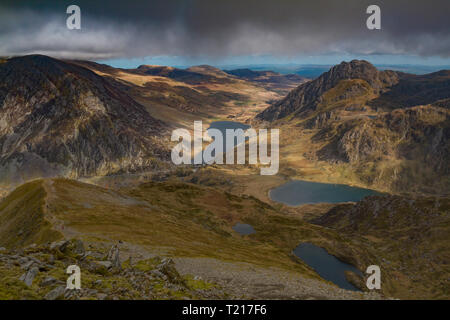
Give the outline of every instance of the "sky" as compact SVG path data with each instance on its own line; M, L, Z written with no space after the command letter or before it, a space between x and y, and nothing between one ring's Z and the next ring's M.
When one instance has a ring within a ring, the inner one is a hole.
M95 60L121 67L134 67L141 64L152 64L185 66L197 64L226 65L271 64L333 64L356 58L363 58L377 64L401 64L450 65L450 0L313 0L139 0L79 1L1 0L0 5L0 56L9 56L39 53L61 58ZM66 7L76 3L81 9L81 30L69 30L66 26ZM367 15L366 10L371 3L381 7L381 30L369 30L366 26Z

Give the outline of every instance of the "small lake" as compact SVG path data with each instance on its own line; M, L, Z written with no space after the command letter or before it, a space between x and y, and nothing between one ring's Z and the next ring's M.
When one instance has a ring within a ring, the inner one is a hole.
M352 271L358 275L363 276L362 272L355 267L341 261L334 256L330 254L324 249L309 243L302 243L294 249L293 253L299 258L312 268L324 279L334 283L341 288L354 291L361 291L348 281L345 275L345 271Z
M238 223L232 227L233 230L237 232L241 235L249 235L255 233L255 231L253 227L251 225L247 224Z
M345 185L313 182L298 180L293 180L269 191L269 196L273 201L280 202L287 205L296 206L304 204L325 203L356 202L367 196L380 194L378 191Z
M234 129L232 130L239 129L246 130L250 128L251 126L238 122L232 121L217 121L211 123L209 128L207 129L217 129L221 131L223 136L223 148L224 152L226 152L233 149L237 144L237 138L234 139L233 148L229 148L229 150L226 150L226 129Z

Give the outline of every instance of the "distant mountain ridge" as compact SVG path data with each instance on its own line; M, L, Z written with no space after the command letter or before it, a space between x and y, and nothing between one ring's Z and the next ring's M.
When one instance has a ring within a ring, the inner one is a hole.
M201 72L202 71L194 68L188 69L180 69L171 67L163 66L156 66L140 65L136 70L137 72L141 72L147 75L160 76L169 78L191 84L196 84L212 82L229 83L229 79L218 77L214 74Z
M239 78L258 83L265 85L268 89L273 88L274 82L278 86L287 89L291 88L305 82L309 81L309 79L296 74L282 74L277 72L269 71L255 71L250 69L244 68L245 69L223 70L228 74L235 76Z

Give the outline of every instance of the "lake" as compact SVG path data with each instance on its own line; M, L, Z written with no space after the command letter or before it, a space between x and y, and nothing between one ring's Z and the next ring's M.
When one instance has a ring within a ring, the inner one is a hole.
M373 190L350 186L346 185L322 183L299 180L293 180L273 189L269 191L269 196L273 201L280 202L287 205L296 206L304 204L325 203L356 202L367 196L381 194L378 192Z
M255 231L253 227L251 225L247 224L238 223L232 227L233 230L237 232L241 235L249 235L255 233Z
M334 256L330 254L324 249L309 243L302 243L294 249L293 253L299 258L312 268L324 279L334 283L341 288L354 291L362 291L346 280L345 271L352 271L361 276L363 276L362 272L355 267L341 261Z
M232 130L239 129L246 130L250 128L251 126L238 122L232 121L217 121L211 123L208 129L217 129L221 131L224 139L223 142L223 148L224 152L231 150L235 147L228 149L230 150L226 150L226 129L234 129ZM236 146L237 142L237 138L235 138L234 140L233 146Z

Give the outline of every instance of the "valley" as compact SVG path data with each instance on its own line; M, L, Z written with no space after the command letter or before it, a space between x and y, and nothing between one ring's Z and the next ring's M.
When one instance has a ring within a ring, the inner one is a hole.
M105 254L111 246L118 245L122 271L115 271L109 267L98 270L88 263L89 280L129 281L128 272L144 277L161 271L163 259L169 257L183 281L150 276L154 290L151 294L133 284L122 294L118 287L86 290L84 298L100 295L109 299L247 298L261 299L448 299L449 217L449 126L450 72L446 71L417 76L391 71L379 71L367 61L353 61L335 66L313 81L297 76L241 69L224 71L205 65L185 69L144 65L131 69L120 69L88 61L62 60L34 55L7 60L0 65L0 182L3 197L0 206L0 271L14 265L0 286L0 296L13 283L17 297L42 298L55 288L38 285L46 274L63 281L63 275L42 267L35 283L28 287L15 280L23 271L13 255L34 256L60 268L71 262L84 263ZM175 128L193 129L193 122L202 120L204 128L232 121L254 128L275 128L280 130L280 169L276 176L262 176L258 165L174 165L170 160L170 133ZM317 272L293 253L304 242L322 248L331 256L359 271L346 274L346 278L357 291L345 290L319 276ZM365 286L364 271L371 264L379 265L383 273L383 289L370 292ZM80 255L65 252L55 244L65 239L82 242L92 253ZM242 235L234 229L236 225L250 225L253 231ZM283 189L299 180L303 189ZM57 262L50 263L50 254Z

